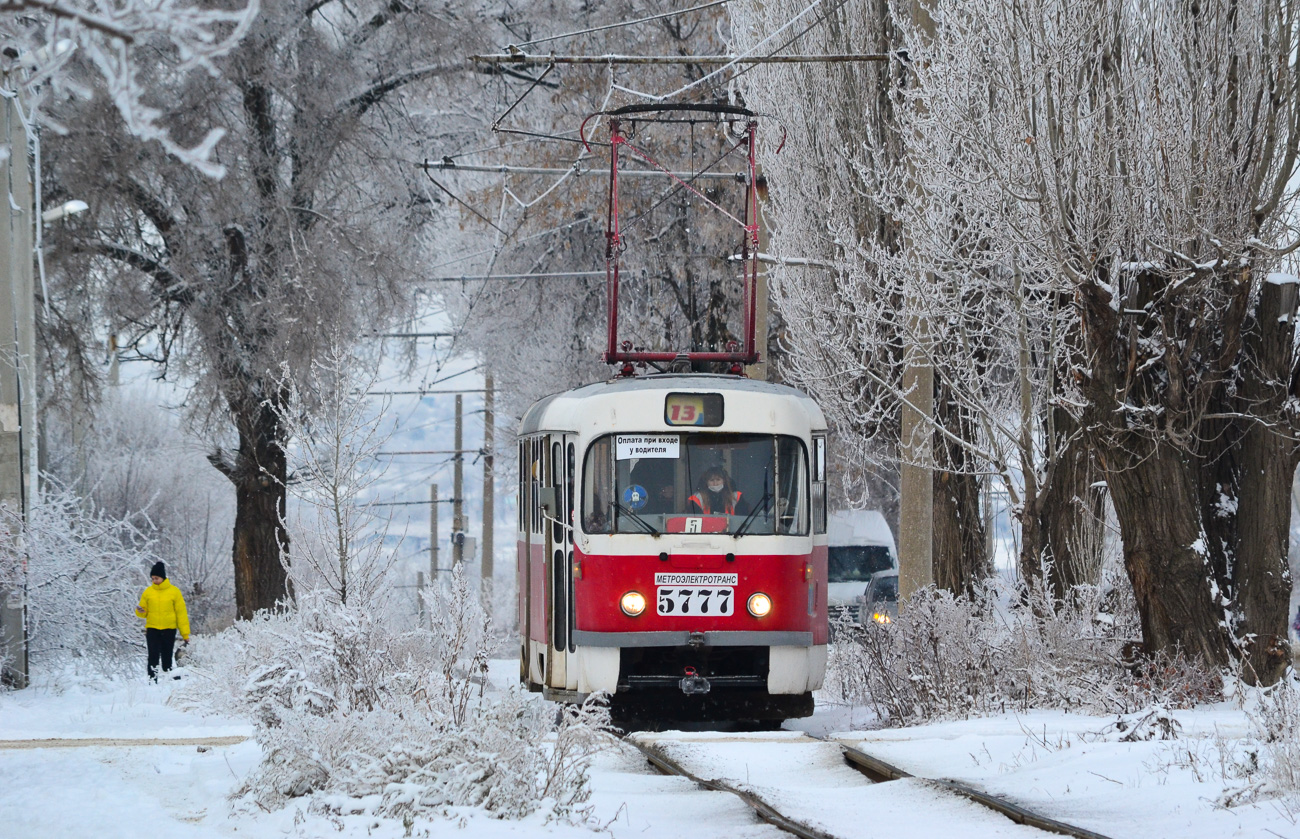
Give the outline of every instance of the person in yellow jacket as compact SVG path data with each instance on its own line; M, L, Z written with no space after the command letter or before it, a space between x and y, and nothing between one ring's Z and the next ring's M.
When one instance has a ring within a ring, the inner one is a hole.
M135 611L137 616L145 620L148 655L147 671L150 679L157 681L157 668L160 663L164 672L172 670L174 644L178 629L183 640L187 645L190 631L186 607L181 591L167 580L165 565L160 561L153 565L150 572L152 584L144 589Z

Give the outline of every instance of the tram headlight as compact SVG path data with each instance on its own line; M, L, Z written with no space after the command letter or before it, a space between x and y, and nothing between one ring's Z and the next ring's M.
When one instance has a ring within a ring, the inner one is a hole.
M887 613L883 612L873 612L872 616L872 620L879 624L892 624L892 617Z
M627 591L620 599L620 608L628 616L635 617L641 614L646 608L646 599L642 594L636 591Z
M764 617L769 614L772 608L772 603L770 597L762 592L751 594L747 602L747 608L751 615L760 618Z

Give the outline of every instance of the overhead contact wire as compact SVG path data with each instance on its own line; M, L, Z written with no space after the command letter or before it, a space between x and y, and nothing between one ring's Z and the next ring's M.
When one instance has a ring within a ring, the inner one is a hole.
M711 2L681 10L662 13L634 20L599 26L573 32L550 36L518 44L508 45L507 52L512 47L518 49L552 41L620 28L686 14L726 4L731 0L714 0Z

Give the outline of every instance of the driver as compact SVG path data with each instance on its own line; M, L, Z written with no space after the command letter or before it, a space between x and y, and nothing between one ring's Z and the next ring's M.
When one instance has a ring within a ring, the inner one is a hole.
M723 468L716 466L708 469L702 474L697 486L697 492L688 498L688 513L710 515L715 514L744 515L745 511L741 502L742 493L734 489L730 476Z

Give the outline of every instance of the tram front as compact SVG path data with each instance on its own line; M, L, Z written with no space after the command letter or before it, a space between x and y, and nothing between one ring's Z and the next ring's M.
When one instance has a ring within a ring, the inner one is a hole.
M821 686L826 660L825 424L820 411L804 394L787 387L731 377L658 376L593 385L551 402L548 411L575 415L581 454L570 522L574 539L569 662L574 698L598 690L609 692L615 712L639 718L777 720L812 713L812 691Z

